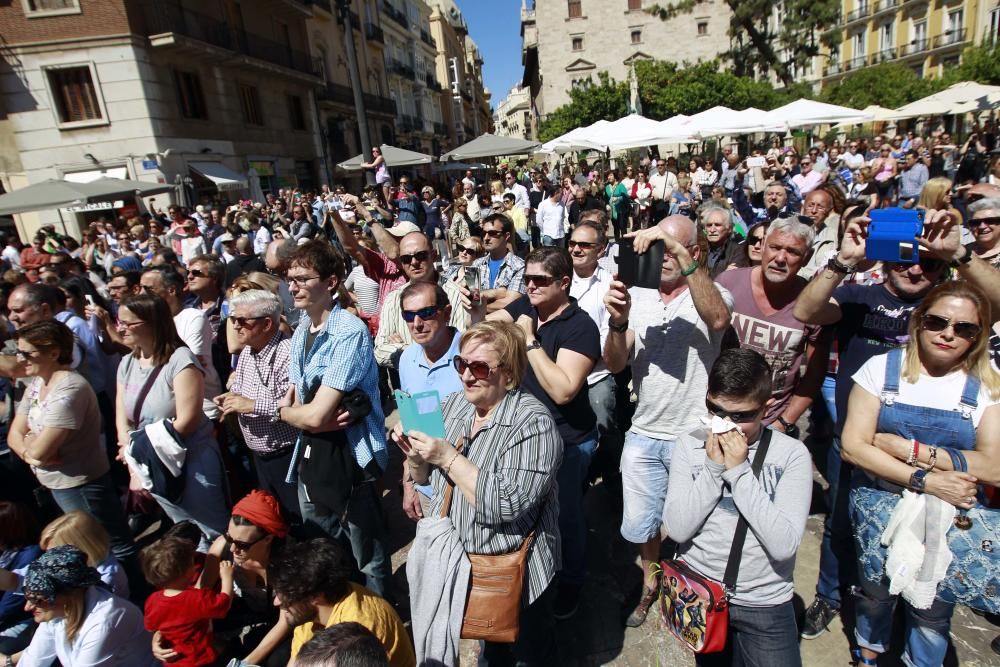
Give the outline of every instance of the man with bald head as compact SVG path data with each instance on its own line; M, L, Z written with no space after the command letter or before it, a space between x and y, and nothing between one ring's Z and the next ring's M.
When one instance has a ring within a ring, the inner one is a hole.
M802 208L802 217L808 218L812 224L814 232L814 237L811 243L809 260L799 270L798 275L808 280L826 265L830 258L836 254L838 248L840 217L834 210L834 201L832 195L826 189L820 188L811 191L805 195Z
M404 285L390 292L385 296L380 314L378 332L375 338L375 356L380 366L398 368L399 357L405 347L414 341L403 317L400 297L405 287L414 282L426 282L441 285L451 306L449 325L463 331L466 326L466 311L462 306L462 296L458 285L437 272L434 264L436 257L430 242L422 232L411 232L400 239L398 261L407 281Z
M687 216L673 215L648 229L632 234L636 251L643 254L653 242L664 242L665 250L658 290L628 286L614 279L604 299L609 315L609 332L604 349L604 361L613 374L631 365L637 402L631 428L626 436L621 463L623 494L622 537L638 546L646 578L641 600L626 622L630 627L641 626L657 595L658 586L649 566L657 561L661 542L660 531L672 453L677 438L703 425L700 419L708 414L704 405L709 370L719 353L724 334L730 325L733 300L729 292L712 281L704 265L704 248L699 245L696 224Z
M265 264L253 251L253 242L246 236L242 236L235 241L236 256L226 264L224 283L226 290L239 276L256 271L264 272L268 269Z

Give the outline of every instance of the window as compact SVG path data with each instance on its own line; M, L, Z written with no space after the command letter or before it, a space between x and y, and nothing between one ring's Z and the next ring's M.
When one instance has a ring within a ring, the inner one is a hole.
M707 20L699 20L697 23L697 36L704 36L708 35L708 30L709 24Z
M254 125L263 125L263 118L261 112L259 93L256 87L241 84L239 87L240 103L244 122Z
M90 121L102 121L104 117L101 101L94 80L93 73L89 65L54 68L46 70L49 85L54 105L60 124L83 123Z
M583 50L583 37L572 37L572 51L579 51Z
M631 44L637 44L641 43L642 39L642 35L641 30L631 30Z
M895 45L895 24L894 20L890 20L881 26L879 37L880 41L880 51L888 51L893 49Z
M857 58L866 55L866 35L864 30L862 30L855 34L853 39L854 51L854 56Z
M78 0L21 0L26 17L51 15L70 14L76 14L81 13Z
M963 10L959 9L949 13L947 17L947 24L946 33L956 33L961 31L963 27Z
M182 117L192 119L207 119L208 115L199 75L193 72L178 70L173 71L177 98Z
M922 51L926 48L927 42L927 21L922 21L913 24L913 34L912 44L915 48L914 52Z
M583 16L582 9L582 0L568 0L568 18L580 18Z
M996 44L1000 39L1000 8L996 8L991 11L989 15L989 27L984 41L988 44Z
M642 0L628 0L628 11L640 11L642 8Z
M306 122L303 104L301 96L289 95L287 97L289 111L290 123L293 130L306 130Z

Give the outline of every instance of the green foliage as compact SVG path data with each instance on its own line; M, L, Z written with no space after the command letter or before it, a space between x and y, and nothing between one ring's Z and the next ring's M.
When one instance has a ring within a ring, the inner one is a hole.
M936 92L944 87L941 80L920 78L911 68L898 63L885 63L870 67L864 68L848 74L833 84L824 87L821 93L821 99L830 103L861 109L874 104L889 108L896 108Z
M780 106L787 101L768 83L734 75L727 71L719 71L719 64L715 61L684 67L665 61L641 61L636 64L636 72L644 115L652 119L661 120L680 114L690 115L720 105L740 110L751 106L767 110Z
M613 121L626 115L629 90L627 82L616 82L610 78L607 72L599 72L599 80L595 85L570 91L570 103L562 106L546 116L539 126L539 140L545 142L562 135L575 128L587 126L601 119Z
M967 49L963 52L962 61L959 66L946 72L944 79L948 84L964 81L975 81L983 84L994 85L1000 85L1000 40L995 44L991 45L985 44Z
M782 11L778 21L769 20L775 7L773 0L725 0L731 11L729 33L731 47L725 57L732 62L735 74L745 76L756 72L773 72L786 88L795 85L795 68L807 66L813 57L819 54L821 46L834 47L841 41L841 31L833 29L839 24L842 9L840 0L785 0L781 3ZM646 11L664 20L668 20L681 14L689 14L708 0L679 0L666 6L654 5Z

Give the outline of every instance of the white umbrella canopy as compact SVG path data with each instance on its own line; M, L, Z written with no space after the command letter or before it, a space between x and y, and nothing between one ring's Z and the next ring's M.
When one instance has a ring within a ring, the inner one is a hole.
M770 131L783 132L786 128L784 124L779 121L771 119L767 112L752 107L742 110L734 110L724 107L715 107L690 118L686 127L703 139L727 135L736 135Z
M865 112L873 114L872 122L883 122L892 120L896 118L895 114L895 110L877 105L870 105L864 109ZM854 125L858 125L861 123L855 122L841 122L835 127L846 127Z
M74 182L57 179L51 179L21 188L0 196L0 215L4 215L76 205L91 202L111 201L137 195L146 196L175 189L172 185L132 180L104 177L85 183Z
M614 151L644 146L654 143L650 138L655 138L660 129L660 123L653 120L637 114L631 114L596 129L579 138L595 144L602 150L606 149Z
M440 159L444 162L457 160L462 161L479 158L530 154L538 148L539 142L513 137L504 137L488 133L480 136L444 154Z
M542 145L536 152L543 153L553 153L560 154L574 151L602 149L599 145L587 141L584 137L602 127L608 125L610 121L601 119L585 127L578 127Z
M982 84L975 82L959 82L943 90L903 106L894 111L890 118L895 119L965 113L993 109L1000 105L1000 86L994 86Z
M397 167L412 166L432 163L433 156L388 145L384 143L379 147L387 167ZM340 168L349 171L362 169L361 164L370 161L371 157L360 154L336 165Z
M856 123L869 122L874 119L874 114L852 108L820 102L812 100L800 99L766 113L769 121L775 121L786 124L788 128L851 122Z

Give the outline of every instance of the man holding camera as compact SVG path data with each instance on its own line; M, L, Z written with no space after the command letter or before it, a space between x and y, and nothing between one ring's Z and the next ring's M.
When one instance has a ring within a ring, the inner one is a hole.
M637 253L644 253L654 242L663 241L665 249L658 290L630 287L614 279L604 299L609 315L609 331L603 354L608 370L615 374L631 364L637 401L631 429L626 435L621 464L623 491L623 518L621 533L625 539L638 545L646 580L642 596L626 622L629 627L642 626L658 592L657 578L649 566L657 561L661 541L660 518L666 496L672 451L677 438L699 426L706 411L702 407L707 388L708 370L720 352L723 335L730 325L733 300L727 289L715 285L701 263L703 259L695 223L685 216L673 215L653 227L631 235Z

